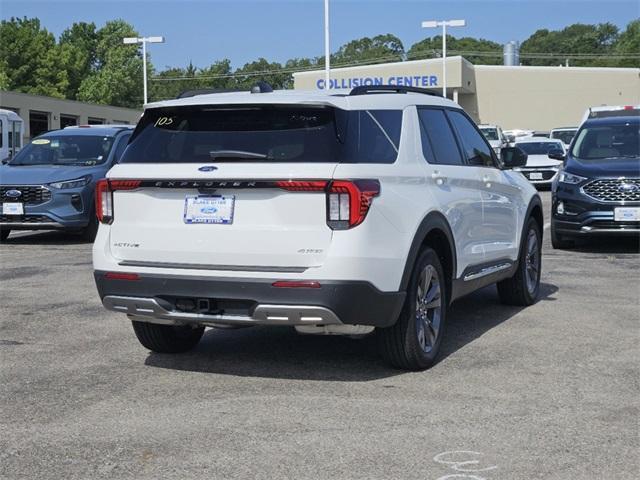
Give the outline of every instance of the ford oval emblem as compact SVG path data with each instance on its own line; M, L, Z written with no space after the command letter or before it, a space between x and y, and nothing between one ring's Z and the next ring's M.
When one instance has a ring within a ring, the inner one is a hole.
M10 198L18 198L22 196L22 192L18 190L14 189L13 189L6 191L4 194L5 197Z
M217 208L210 206L208 207L204 207L200 209L200 212L204 214L215 214L218 210Z
M637 192L640 188L638 185L630 183L623 183L618 186L618 190L621 192L626 193L633 193Z
M203 166L198 169L198 170L202 172L211 172L217 170L217 167L215 166Z

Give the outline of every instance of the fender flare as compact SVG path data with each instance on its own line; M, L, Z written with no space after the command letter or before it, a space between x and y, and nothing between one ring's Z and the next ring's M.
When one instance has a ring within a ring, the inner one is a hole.
M421 248L427 236L434 230L439 230L445 235L450 250L451 262L451 276L450 283L454 280L457 270L457 256L453 233L445 216L441 213L437 211L430 211L423 219L417 229L409 251L401 279L400 288L401 291L406 291L408 287L409 282L414 265Z
M521 236L520 249L522 246L522 240L526 234L525 230L527 225L528 219L532 217L534 208L538 207L540 210L540 214L541 216L539 225L540 229L540 240L542 241L543 237L544 227L544 214L542 201L539 194L536 193L530 200L524 217L523 222L521 229ZM534 217L537 221L539 220Z

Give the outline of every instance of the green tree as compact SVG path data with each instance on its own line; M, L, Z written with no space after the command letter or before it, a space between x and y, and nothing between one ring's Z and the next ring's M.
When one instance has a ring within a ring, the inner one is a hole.
M447 55L461 55L472 63L477 64L496 65L502 63L502 46L498 43L484 39L479 39L468 37L456 38L447 34ZM407 59L412 60L439 57L442 55L442 36L438 35L433 37L428 37L412 45L407 54Z
M3 20L0 24L0 77L4 78L4 84L7 89L27 93L46 95L63 98L68 85L66 72L61 68L58 60L59 50L54 37L50 32L42 28L39 19L13 18L9 20Z
M68 85L65 94L66 98L72 99L76 99L78 91L83 80L89 76L95 69L97 39L96 24L81 22L75 23L61 34L59 41L60 63L66 71L68 79Z
M521 62L526 65L557 65L573 54L586 55L605 55L612 52L618 36L618 28L609 22L596 25L574 24L557 31L550 31L546 29L541 29L537 31L522 43L520 51L521 55ZM582 66L603 65L602 59L587 57L575 57L570 60L571 65ZM604 64L611 64L613 62L605 60Z
M77 96L79 100L96 103L135 108L141 106L143 99L142 74L142 58L139 45L126 45L122 43L123 37L137 37L138 34L131 25L122 20L115 20L106 23L104 27L96 31L95 67L93 72L80 83ZM148 74L153 71L152 65L147 61Z
M337 52L331 56L331 61L336 64L353 64L360 63L367 64L384 63L398 61L402 61L404 57L404 47L400 39L394 35L390 34L373 36L373 38L365 37L351 41L341 46ZM324 58L321 63L324 64Z
M235 86L239 89L250 89L253 85L259 81L264 81L268 83L275 89L282 89L289 80L288 74L281 72L283 67L280 63L274 62L269 62L262 57L257 60L246 64L242 67L237 69L234 73L235 77Z
M637 57L640 53L640 19L636 19L629 23L624 31L619 36L614 48L614 52L619 55L635 55L636 58L622 59L618 61L618 66L625 67L640 67L640 58Z

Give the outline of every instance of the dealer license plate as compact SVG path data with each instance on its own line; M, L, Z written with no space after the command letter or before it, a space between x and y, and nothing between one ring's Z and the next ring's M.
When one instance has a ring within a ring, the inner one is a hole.
M640 207L620 207L614 209L614 221L640 221Z
M3 203L2 208L2 214L7 215L22 215L24 214L24 210L23 205L22 203Z
M531 172L529 175L529 179L534 180L542 180L543 178L543 174L539 172Z
M184 223L189 224L232 224L233 220L235 196L188 196L185 198L184 217Z

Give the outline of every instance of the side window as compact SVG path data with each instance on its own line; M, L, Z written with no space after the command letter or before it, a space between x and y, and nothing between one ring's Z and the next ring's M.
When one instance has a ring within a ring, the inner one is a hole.
M421 132L423 153L428 162L433 164L462 165L463 161L452 130L443 110L438 109L420 108L418 112L421 128Z
M115 151L112 163L118 163L127 145L131 135L130 133L123 135L120 139Z
M491 148L488 143L466 116L459 112L455 111L449 111L448 115L456 129L462 144L465 158L470 165L483 166L488 166L493 167L494 163Z
M350 112L346 145L351 158L357 159L357 163L392 163L396 160L399 148L402 118L402 110L359 110Z

